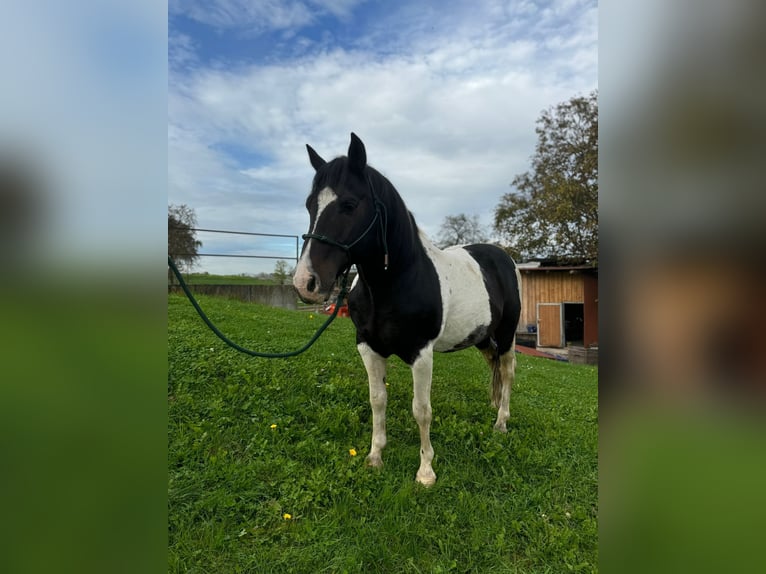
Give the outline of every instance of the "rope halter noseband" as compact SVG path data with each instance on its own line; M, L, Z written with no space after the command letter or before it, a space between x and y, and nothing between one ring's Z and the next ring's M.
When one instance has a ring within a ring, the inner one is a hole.
M348 253L357 244L364 239L373 228L378 221L381 227L384 255L384 270L387 270L389 263L386 232L387 226L387 211L385 205L378 199L368 173L367 175L367 181L373 200L375 208L375 214L371 222L358 238L349 243L342 243L325 235L313 233L309 233L302 235L303 240L313 239L341 249Z

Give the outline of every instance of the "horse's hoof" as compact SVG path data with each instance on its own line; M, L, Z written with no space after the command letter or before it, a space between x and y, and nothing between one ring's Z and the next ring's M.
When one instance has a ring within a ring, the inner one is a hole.
M493 430L503 433L507 433L506 423L501 423L503 424L495 424L493 428L495 429Z
M435 484L436 480L436 476L434 472L430 470L430 473L422 473L418 472L416 476L416 481L426 487L429 487Z
M365 463L367 467L379 469L383 467L383 462L380 456L375 457L368 455L365 460Z

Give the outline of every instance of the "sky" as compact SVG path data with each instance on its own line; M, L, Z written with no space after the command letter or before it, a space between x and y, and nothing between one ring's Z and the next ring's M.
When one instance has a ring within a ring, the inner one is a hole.
M464 1L266 0L168 1L168 202L193 207L199 228L293 235L307 233L308 215L304 206L313 175L304 144L309 144L326 159L346 154L352 130L366 143L368 162L392 181L422 229L434 238L447 215L477 215L490 228L494 210L516 174L528 170L536 142L535 125L542 111L578 95L585 95L598 88L598 3L590 0L511 1L479 0ZM291 261L296 251L295 239L242 237L199 232L203 253L274 255ZM202 257L196 269L213 273L257 273L274 269L275 260Z

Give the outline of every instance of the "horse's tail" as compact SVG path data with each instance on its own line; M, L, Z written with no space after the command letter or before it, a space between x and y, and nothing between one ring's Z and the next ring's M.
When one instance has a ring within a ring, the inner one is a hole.
M502 393L502 385L503 387L500 363L500 356L498 350L495 348L492 358L492 405L496 408L500 408Z

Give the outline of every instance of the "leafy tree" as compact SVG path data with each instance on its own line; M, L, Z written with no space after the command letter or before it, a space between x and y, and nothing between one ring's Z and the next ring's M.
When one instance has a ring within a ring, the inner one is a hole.
M289 267L288 263L283 260L278 260L275 265L275 269L272 275L273 278L278 285L284 285L287 281L292 275L292 271Z
M576 97L542 112L536 127L538 139L530 170L515 177L511 185L516 190L503 196L495 211L494 228L505 244L513 245L523 258L552 258L562 262L586 262L597 266L598 254L598 113L597 90L584 97Z
M196 239L196 233L194 229L196 225L196 216L194 210L186 205L168 205L168 255L172 257L179 269L188 272L199 258L198 251L203 243ZM172 283L172 274L168 271Z
M468 216L462 213L454 216L446 216L439 231L436 244L441 248L445 248L450 246L484 242L488 240L488 237L483 226L479 222L478 215Z

